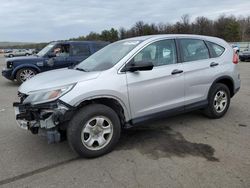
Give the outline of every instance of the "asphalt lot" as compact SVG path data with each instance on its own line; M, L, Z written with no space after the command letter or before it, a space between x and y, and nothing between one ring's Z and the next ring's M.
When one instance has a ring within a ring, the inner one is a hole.
M193 188L200 187L246 187L250 187L250 69L250 63L241 63L239 67L242 80L242 87L240 91L232 100L231 107L224 118L217 120L209 120L199 112L194 112L169 118L124 132L116 150L109 154L96 159L80 159L69 148L67 142L56 144L48 145L46 139L17 128L12 107L12 102L18 99L16 97L18 85L7 80L0 76L0 187L189 187ZM4 65L4 59L0 57L0 70Z

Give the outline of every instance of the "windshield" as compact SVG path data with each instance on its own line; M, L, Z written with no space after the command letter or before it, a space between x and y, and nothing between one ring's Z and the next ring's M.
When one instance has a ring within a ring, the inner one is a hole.
M37 55L42 57L43 56L49 52L54 46L54 44L48 44L47 46L42 49L38 54L37 52Z
M76 66L76 69L85 71L89 72L90 71L101 71L109 69L115 65L142 41L136 41L119 41L111 44L103 48L85 60L80 63L80 64Z

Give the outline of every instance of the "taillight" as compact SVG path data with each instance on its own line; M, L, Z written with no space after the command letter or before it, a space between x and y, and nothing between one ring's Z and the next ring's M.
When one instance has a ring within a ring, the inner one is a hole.
M233 62L234 64L238 64L239 62L239 58L237 54L237 53L234 52L233 58Z

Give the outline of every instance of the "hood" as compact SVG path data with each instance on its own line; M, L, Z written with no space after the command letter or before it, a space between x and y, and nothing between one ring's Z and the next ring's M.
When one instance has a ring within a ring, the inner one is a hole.
M7 58L6 62L7 61L14 62L25 62L30 61L28 62L32 61L36 61L36 62L40 60L42 60L45 58L37 56L33 55L35 56L23 56L17 57Z
M31 91L38 90L48 89L67 85L83 81L85 81L97 78L100 74L100 72L85 72L72 69L64 68L66 69L60 69L52 71L41 73L26 81L19 87L18 91L22 93L26 94Z

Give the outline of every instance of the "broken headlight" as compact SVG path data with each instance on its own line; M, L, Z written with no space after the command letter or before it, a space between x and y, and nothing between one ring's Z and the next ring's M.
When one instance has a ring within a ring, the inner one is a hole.
M26 103L37 104L44 103L56 100L57 99L71 90L75 85L76 84L72 84L68 85L59 87L42 90L40 90L32 91L28 93L28 97L22 102Z

